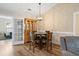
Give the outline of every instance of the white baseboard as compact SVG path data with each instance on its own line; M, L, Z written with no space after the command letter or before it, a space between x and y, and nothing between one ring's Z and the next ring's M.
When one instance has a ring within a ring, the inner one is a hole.
M73 35L73 32L59 32L53 31L53 34L57 34L68 35Z
M60 37L63 36L73 36L73 32L63 32L53 31L53 35L52 33L53 39L52 37L52 42L56 44L60 44Z

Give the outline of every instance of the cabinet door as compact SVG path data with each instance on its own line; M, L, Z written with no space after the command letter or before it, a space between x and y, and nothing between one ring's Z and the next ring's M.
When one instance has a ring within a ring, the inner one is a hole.
M24 43L29 42L30 38L30 21L28 19L24 19L25 28L24 31Z
M36 21L28 19L24 19L25 28L24 33L24 41L25 43L30 41L32 37L31 34L33 31L36 31Z
M37 31L37 22L35 21L33 21L33 31Z

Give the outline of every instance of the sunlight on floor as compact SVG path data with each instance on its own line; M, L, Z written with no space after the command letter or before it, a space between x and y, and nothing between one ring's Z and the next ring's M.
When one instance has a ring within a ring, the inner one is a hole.
M3 56L12 55L13 53L12 41L10 40L1 40L0 43L0 56Z

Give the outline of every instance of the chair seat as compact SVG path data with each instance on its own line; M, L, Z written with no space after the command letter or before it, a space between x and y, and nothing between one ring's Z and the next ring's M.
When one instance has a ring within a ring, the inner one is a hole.
M43 40L42 43L46 43L47 42Z

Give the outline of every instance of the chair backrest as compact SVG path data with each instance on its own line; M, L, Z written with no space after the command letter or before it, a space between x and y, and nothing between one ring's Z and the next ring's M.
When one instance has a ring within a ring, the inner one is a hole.
M47 38L50 42L52 39L52 32L47 32Z
M32 37L34 40L35 36L35 32L37 31L32 31Z
M50 31L49 36L49 40L52 40L52 33Z

